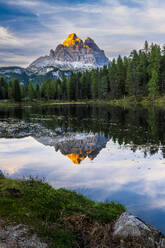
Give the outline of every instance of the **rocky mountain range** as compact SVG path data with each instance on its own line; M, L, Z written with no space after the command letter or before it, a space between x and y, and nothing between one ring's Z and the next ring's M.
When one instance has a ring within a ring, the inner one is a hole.
M108 58L105 55L103 50L101 50L91 38L87 37L84 42L74 33L71 33L63 43L58 45L55 50L51 49L50 52L49 56L47 56L41 57L34 61L28 68L29 69L33 71L37 71L44 67L56 67L60 69L70 70L77 70L90 69L100 67L106 64L106 66L109 62Z
M66 76L70 75L71 71L81 71L90 70L94 68L101 67L110 63L109 59L105 55L104 51L99 48L94 41L94 40L88 37L84 41L79 38L75 33L71 33L63 43L58 45L55 50L51 49L49 55L44 56L40 57L33 62L26 68L16 67L18 66L12 67L0 67L0 76L3 76L10 80L10 78L17 78L23 83L29 81L29 80L37 82L49 78L55 77L60 78L64 72Z

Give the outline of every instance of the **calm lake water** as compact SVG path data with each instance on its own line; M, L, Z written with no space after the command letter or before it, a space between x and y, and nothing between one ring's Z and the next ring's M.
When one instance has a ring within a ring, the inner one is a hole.
M139 108L127 110L118 107L102 106L89 106L68 105L64 106L25 108L8 108L0 109L0 120L17 119L24 120L27 122L39 123L48 129L57 132L57 137L51 146L44 137L40 138L36 138L31 136L17 139L7 139L4 134L0 141L0 169L7 175L13 178L20 178L24 176L32 176L45 177L48 182L56 188L63 187L74 190L96 201L109 201L113 200L124 204L128 210L149 223L154 225L165 233L165 133L164 129L165 123L165 111L157 109L153 109L147 110Z

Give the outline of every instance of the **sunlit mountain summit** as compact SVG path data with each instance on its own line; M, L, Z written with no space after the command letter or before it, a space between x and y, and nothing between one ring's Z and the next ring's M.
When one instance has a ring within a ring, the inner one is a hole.
M105 55L104 51L99 48L94 41L94 40L88 37L84 41L79 38L75 33L71 33L73 34L69 34L67 38L63 43L58 45L55 50L51 49L49 55L47 56L40 57L32 63L29 67L30 70L35 71L40 70L40 68L45 67L56 67L60 69L73 69L71 70L78 69L89 69L94 68L101 67L105 65L108 65L109 61L107 57Z
M82 72L88 70L95 69L101 67L110 63L109 59L106 57L104 51L99 48L96 44L94 40L89 37L86 38L85 41L82 40L74 33L68 35L67 39L65 40L54 49L50 49L49 55L41 56L34 61L26 68L22 68L17 66L7 67L0 67L0 76L6 77L8 81L12 78L17 78L22 83L26 82L31 81L35 83L40 83L44 80L56 77L57 78L62 78L63 72L66 76L70 76L72 71L77 72Z

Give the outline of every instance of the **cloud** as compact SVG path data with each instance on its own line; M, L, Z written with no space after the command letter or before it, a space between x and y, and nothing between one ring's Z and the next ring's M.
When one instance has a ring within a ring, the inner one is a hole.
M24 17L15 16L11 21L4 24L0 29L1 38L0 43L3 47L10 49L12 47L20 50L19 53L24 54L25 60L43 55L49 52L49 49L55 48L57 44L62 42L70 32L74 32L82 38L86 36L91 36L101 48L105 50L107 56L112 57L119 55L128 55L132 49L140 49L143 45L144 41L147 40L163 44L165 37L164 33L165 27L165 16L163 11L165 6L164 0L149 0L139 1L122 0L118 1L110 0L88 1L82 2L65 0L67 1L52 1L36 0L32 1L22 0L6 0L6 4L10 10L10 8L23 11L27 13L27 16L24 20ZM23 63L21 58L17 65L27 65L31 62L29 59L29 63ZM18 57L18 50L15 55ZM0 5L4 1L0 0Z
M9 5L18 6L25 7L26 8L27 7L32 8L39 5L40 2L39 1L35 1L35 0L34 1L26 0L16 0L18 1L10 0L6 0L5 2ZM5 1L0 1L3 3Z
M19 47L21 44L18 38L17 38L13 35L10 33L9 33L7 29L1 26L0 27L0 46L6 47L10 46L10 47L14 46L12 47Z

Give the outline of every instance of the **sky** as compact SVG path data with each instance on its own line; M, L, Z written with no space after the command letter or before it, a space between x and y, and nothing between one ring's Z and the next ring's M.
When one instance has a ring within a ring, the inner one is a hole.
M106 55L111 59L120 55L128 55L134 49L142 49L145 40L163 45L165 42L165 13L164 15L165 4L165 0L77 0L0 0L0 66L19 66L26 67L37 58L49 54L49 49L55 49L58 44L63 42L69 34L75 32L82 40L88 36L95 40L99 47L104 50Z

